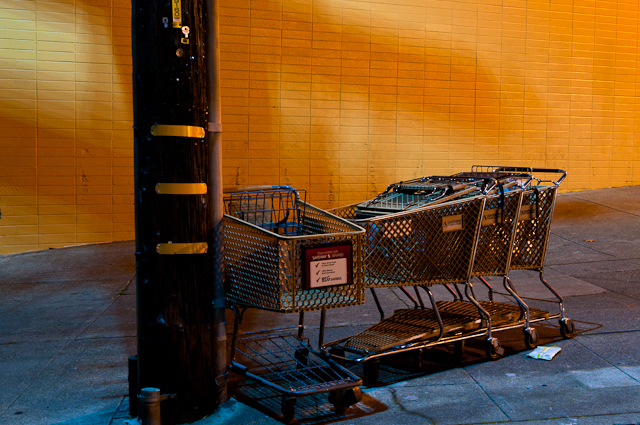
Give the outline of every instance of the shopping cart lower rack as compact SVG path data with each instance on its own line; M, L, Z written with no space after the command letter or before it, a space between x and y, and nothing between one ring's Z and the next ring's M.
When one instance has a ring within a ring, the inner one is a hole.
M359 387L362 379L312 347L307 339L302 336L302 325L297 329L284 329L240 334L234 332L231 351L232 355L230 370L244 377L249 378L277 391L282 394L281 407L285 422L290 422L294 417L297 398L328 392L330 402L338 413L342 413L350 406L360 401L361 395ZM242 314L233 307L237 319ZM240 326L236 321L234 330Z
M225 203L226 213L223 221L225 290L228 304L235 314L230 370L272 388L282 394L282 412L286 423L294 418L296 398L326 392L338 412L360 401L361 379L322 353L313 349L303 334L304 311L322 310L321 335L323 334L325 309L362 304L364 300L363 276L364 272L364 230L354 224L307 204L304 199L304 191L284 186L236 188L226 190ZM279 312L297 312L300 316L299 326L293 331L268 329L253 333L238 335L243 311L250 307Z

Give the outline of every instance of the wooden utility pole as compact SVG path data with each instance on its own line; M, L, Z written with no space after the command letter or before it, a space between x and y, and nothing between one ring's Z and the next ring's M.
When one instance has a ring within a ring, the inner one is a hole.
M219 102L213 117L209 117L211 99L219 98L219 93L207 80L217 79L217 52L208 43L217 42L217 6L205 6L204 0L172 0L168 2L132 0L133 91L134 95L134 148L137 287L138 389L155 386L164 395L175 395L162 403L163 423L191 422L213 412L226 396L226 355L223 290L220 271L221 255L219 224L221 217L220 126Z

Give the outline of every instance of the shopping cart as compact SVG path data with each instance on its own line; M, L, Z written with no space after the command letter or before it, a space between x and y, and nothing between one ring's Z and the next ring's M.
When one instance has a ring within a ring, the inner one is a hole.
M420 350L433 346L480 336L486 337L487 350L499 348L498 340L492 336L491 315L475 298L471 291L470 280L475 257L478 238L486 201L485 195L466 198L371 218L357 218L357 204L332 210L337 215L350 218L367 230L367 237L365 246L367 256L365 282L370 289L381 316L380 322L357 334L323 344L321 348L339 361L362 363L365 383L369 384L377 381L380 358L388 355ZM429 288L436 284L444 284L454 293L448 285L464 284L466 297L473 302L476 311L446 309L440 310ZM415 308L396 311L391 317L386 318L375 289L382 287L398 287L414 304ZM428 294L432 308L425 308L418 287ZM406 290L407 285L415 288L415 298Z
M521 167L474 167L471 172L459 173L453 177L485 182L474 184L482 190L468 191L456 191L459 196L441 197L431 205L446 197L440 205L446 208L452 198L463 199L481 194L485 197L477 237L475 256L470 259L473 265L468 278L449 282L420 280L419 270L424 266L416 259L422 251L407 244L381 248L376 236L384 226L384 218L378 223L361 213L365 202L332 210L336 214L360 224L367 229L367 252L366 285L370 287L381 316L381 322L357 335L326 344L327 350L337 358L351 360L364 362L365 383L373 382L377 376L376 357L396 352L413 350L454 341L456 354L461 355L465 339L484 336L486 353L490 359L497 359L503 352L498 340L492 337L492 332L522 327L525 337L525 344L530 348L536 347L539 339L536 330L530 326L531 322L545 320L552 316L547 312L529 307L515 291L508 276L518 229L531 211L531 207L522 204L531 185L534 169ZM432 309L425 309L416 288L417 302L404 288L400 289L410 297L417 309L396 310L391 318L385 320L382 308L373 288L385 285L380 276L387 271L387 279L395 277L387 286L425 286L443 282L454 298L453 302L442 301L434 302L430 292ZM501 276L508 296L513 302L505 303L493 301L493 290L484 276ZM470 276L479 278L489 289L489 301L478 301ZM429 242L437 249L449 248L435 239ZM404 225L404 231L414 232L415 226ZM397 208L408 210L416 208L414 204ZM458 285L463 283L467 302ZM525 231L521 230L520 239L526 240ZM413 224L414 220L405 218L403 222ZM535 169L535 172L558 171ZM385 258L381 260L381 251Z
M496 186L497 182L494 178L481 176L480 173L474 174L468 173L468 175L460 175L443 177L439 176L424 177L396 183L389 185L384 192L380 193L375 198L353 205L354 218L363 219L380 216L459 199L486 194Z
M467 284L473 297L466 302L458 288L454 291L449 289L455 301L438 301L437 306L440 311L464 313L478 317L476 302L491 315L489 326L493 332L522 327L525 337L525 344L530 348L536 348L539 337L535 329L530 326L530 317L546 318L549 314L541 310L529 308L513 289L508 275L511 261L511 255L524 191L530 184L532 180L531 170L523 168L516 170L474 166L471 172L460 173L455 176L472 176L495 179L498 183L488 195L485 203L485 207L478 237L478 244L474 261L472 276L477 278L489 288L489 301L477 301L472 281ZM511 302L494 302L493 297L493 289L485 278L489 276L497 276L502 277L504 287ZM499 345L487 345L487 356L491 359L496 359L503 353L503 349ZM464 345L464 338L455 342L454 352L457 357L461 356Z
M550 233L550 227L553 216L558 188L561 183L566 177L566 171L558 169L533 168L528 170L533 174L534 184L529 185L523 194L523 199L516 231L510 268L514 270L529 270L538 272L540 280L556 299L555 301L530 297L520 297L521 299L544 302L553 302L558 304L558 312L544 317L533 317L530 322L554 319L559 319L561 336L566 339L570 339L573 335L575 328L573 321L565 316L564 299L544 278L543 271ZM497 171L508 170L516 172L526 170L521 167L498 167ZM548 177L558 175L556 180Z
M532 349L537 346L539 339L538 332L529 324L560 317L562 337L569 338L573 331L573 322L565 317L562 298L542 277L542 271L554 196L558 185L567 176L563 170L520 167L498 167L474 166L471 173L460 173L455 176L470 175L499 180L499 191L493 190L496 194L487 196L472 275L480 280L489 290L489 301L477 301L489 313L493 332L522 327L527 348ZM556 316L546 311L528 306L523 299L533 299L519 296L513 286L509 274L513 263L515 269L539 270L542 281L559 300L560 310ZM468 285L473 298L465 302L458 288L449 291L454 295L454 302L440 301L436 303L440 311L460 313L480 317L475 306L477 298L471 281ZM557 182L549 181L554 187L539 187L541 179L535 179L539 185L533 185L534 174L560 173L561 177ZM506 293L496 292L486 280L486 276L501 276ZM487 346L487 357L495 359L504 351L499 347ZM461 356L464 345L464 340L455 341L455 355ZM493 293L499 293L513 302L494 302Z
M356 225L305 203L305 192L285 186L263 186L248 188L232 188L225 190L225 214L223 222L225 287L227 302L235 316L230 359L230 370L272 388L282 394L282 414L287 423L294 418L297 397L329 392L329 401L340 412L359 401L361 379L322 353L313 349L303 334L304 311L322 310L321 341L323 336L325 309L363 304L364 300L363 274L364 270L364 230ZM239 329L243 313L250 307L279 312L297 312L300 316L298 326L291 329L271 329L239 335Z

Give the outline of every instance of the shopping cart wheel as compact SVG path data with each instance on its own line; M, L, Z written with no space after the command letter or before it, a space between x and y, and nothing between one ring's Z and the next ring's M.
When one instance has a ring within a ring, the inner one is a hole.
M504 349L500 345L499 341L495 338L488 338L485 342L485 350L487 358L491 360L497 360L500 356L504 354Z
M529 328L523 330L525 338L525 344L528 349L535 349L538 345L539 340L539 336L535 328Z
M302 347L296 349L294 356L296 363L296 369L301 369L306 367L308 363L309 348Z
M295 416L295 408L297 399L294 397L283 395L282 397L281 406L284 421L287 425L292 422Z
M572 320L571 319L563 318L564 319L560 319L560 328L561 336L565 339L571 339L573 336L575 328L575 326Z
M344 413L346 409L362 400L362 395L361 391L359 387L330 391L329 395L329 401L335 408L337 413Z
M363 367L363 383L368 386L370 386L378 382L379 374L379 360L370 360L364 362Z

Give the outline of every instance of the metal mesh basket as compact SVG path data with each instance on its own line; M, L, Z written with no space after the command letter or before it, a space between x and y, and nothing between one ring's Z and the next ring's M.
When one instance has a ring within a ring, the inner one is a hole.
M506 276L509 272L512 249L515 233L515 227L518 222L518 216L523 195L523 191L512 191L499 195L494 195L487 198L485 205L473 269L472 276Z
M442 284L451 283L463 283L469 279L475 251L479 221L485 201L484 197L476 197L458 201L436 205L381 217L366 219L356 219L355 222L365 228L367 232L365 248L367 257L366 266L366 287L375 287ZM331 211L336 215L353 219L354 206L348 206Z
M520 215L516 231L511 268L522 270L542 270L545 259L549 236L551 220L553 215L557 190L557 185L542 187L536 187L524 193Z
M260 227L257 225L226 214L223 221L225 284L226 295L229 302L264 309L285 312L295 312L356 305L364 302L364 231L361 227L307 204L298 199L296 206L300 213L299 221L293 225L287 224L286 229L295 229L295 235L275 233L273 226ZM352 283L318 288L306 289L304 284L305 266L302 256L303 249L327 246L331 244L346 244L351 245Z
M492 178L504 185L509 185L509 183L515 183L515 186L520 189L525 188L531 184L533 176L534 169L530 167L517 167L497 166L475 165L471 168L471 172L463 172L454 175L457 176L472 176L478 178Z
M237 191L230 193L225 199L225 209L227 214L275 233L288 236L300 235L303 227L302 222L304 215L304 203L306 199L306 191L285 186L275 186L268 189ZM302 199L302 204L297 202Z
M491 178L479 178L475 176L452 176L448 177L430 176L392 184L388 186L386 190L372 199L355 205L355 211L357 218L369 218L408 210L473 196L483 195L495 185L495 180Z

